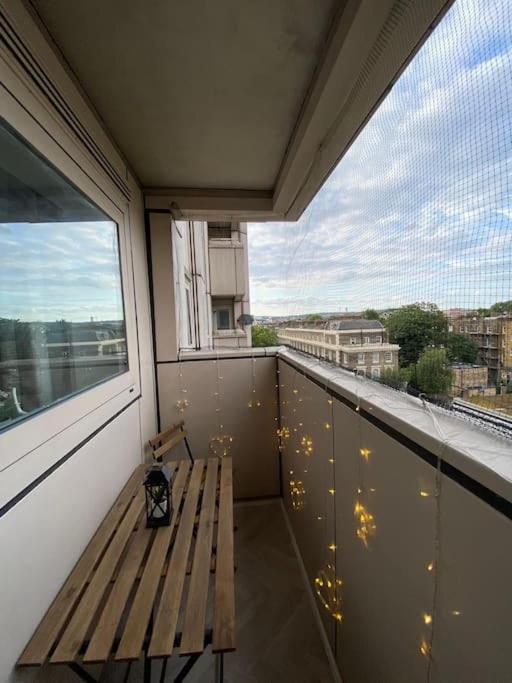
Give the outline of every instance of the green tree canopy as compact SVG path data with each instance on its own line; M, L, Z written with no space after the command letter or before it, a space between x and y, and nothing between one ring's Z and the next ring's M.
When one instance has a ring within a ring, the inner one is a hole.
M494 315L498 315L508 313L512 314L512 300L507 300L509 301L498 302L494 304L490 307L490 312Z
M380 380L380 382L395 389L404 390L410 380L411 373L410 372L410 368L401 368L397 369L393 368L385 368L382 373Z
M314 314L309 314L305 316L307 321L314 321L321 320L323 319L321 315L320 314L312 313Z
M479 347L477 343L468 335L461 333L450 332L448 333L446 345L447 349L447 355L450 362L475 363L478 355Z
M431 347L424 350L421 354L415 368L415 381L419 390L430 396L435 395L446 395L451 387L452 381L452 371L448 363L448 359L446 350L442 348L435 348Z
M262 325L256 324L252 326L252 347L259 347L274 346L278 345L278 337L276 329Z
M435 304L427 303L417 303L404 306L390 314L385 323L389 333L390 341L400 345L400 362L402 366L407 366L416 362L424 349L429 346L440 346L446 343L448 328L448 320Z
M361 314L363 319L370 320L380 320L380 316L376 309L370 308L369 308L361 312Z

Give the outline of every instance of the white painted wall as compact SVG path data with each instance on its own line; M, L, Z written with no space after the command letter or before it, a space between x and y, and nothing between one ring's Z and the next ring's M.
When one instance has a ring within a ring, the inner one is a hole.
M86 545L134 468L141 461L139 407L136 402L90 441L18 504L0 519L0 542L1 552L0 575L0 681L27 680L27 673L11 671L18 657ZM45 680L52 681L49 672Z

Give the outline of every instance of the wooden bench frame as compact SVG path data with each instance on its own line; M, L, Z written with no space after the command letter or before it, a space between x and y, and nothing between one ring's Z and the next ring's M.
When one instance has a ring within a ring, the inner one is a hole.
M182 441L184 441L188 456L193 465L194 460L187 437L187 432L184 427L184 421L182 420L161 432L149 440L149 444L152 449L152 454L155 460L159 462L165 462L163 456L168 454L168 452Z
M177 472L173 482L174 511L170 525L156 530L144 526L143 465L136 469L93 537L18 660L18 666L40 666L46 663L66 665L84 681L97 683L81 664L105 663L111 660L128 663L125 680L129 675L132 662L144 657L144 682L150 682L152 658L162 660L160 680L164 680L168 659L177 647L187 660L174 680L182 681L208 646L217 657L216 680L223 681L223 654L234 650L235 612L234 589L233 516L232 459L215 457L191 462L186 458L168 465ZM214 608L211 626L206 607L211 590ZM183 614L182 630L177 632L178 614ZM185 590L185 578L190 574L190 586Z

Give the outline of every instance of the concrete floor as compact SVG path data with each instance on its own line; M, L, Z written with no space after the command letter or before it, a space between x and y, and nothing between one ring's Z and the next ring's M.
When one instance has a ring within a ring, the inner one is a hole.
M286 524L280 500L235 505L235 518L238 529L235 535L236 573L236 609L237 651L225 655L224 677L225 683L329 683L333 680L318 628ZM215 680L215 658L208 649L197 662L186 679L187 683L202 683ZM79 679L66 668L51 668L37 680L55 683L78 683ZM101 682L120 683L126 680L127 664L109 664L101 672ZM186 661L175 654L168 662L165 681L171 682ZM128 679L129 683L143 680L141 662L136 662L131 667ZM153 666L152 682L160 681L161 664L157 661ZM88 667L89 672L97 679L100 675L98 667Z

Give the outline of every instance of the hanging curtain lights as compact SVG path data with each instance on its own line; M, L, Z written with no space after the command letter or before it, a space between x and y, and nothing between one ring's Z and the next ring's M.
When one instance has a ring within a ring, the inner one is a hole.
M342 584L342 580L336 576L335 565L328 563L325 568L319 571L314 583L315 592L320 602L336 621L342 622L341 598L340 591Z
M179 391L179 397L175 405L181 415L191 405L187 397L188 391L184 386L183 377L183 369L181 357L181 350L178 356L178 369Z
M261 400L256 397L257 392L256 387L256 359L253 354L252 359L252 385L251 398L247 404L248 408L258 408L262 406Z
M298 511L303 509L305 504L305 500L304 499L306 492L303 482L299 480L292 479L289 483L290 487L290 493L292 506L293 510Z
M221 458L226 457L230 455L233 439L232 435L224 434L224 425L222 419L222 408L221 385L223 377L220 373L220 366L219 355L217 351L217 357L213 362L216 369L216 390L214 393L216 407L215 410L217 425L217 434L209 439L209 450L213 456Z
M308 456L309 458L313 453L313 441L311 437L307 435L304 435L301 439L301 444L303 451L304 455Z

